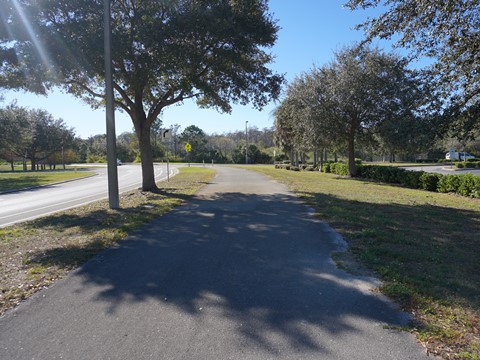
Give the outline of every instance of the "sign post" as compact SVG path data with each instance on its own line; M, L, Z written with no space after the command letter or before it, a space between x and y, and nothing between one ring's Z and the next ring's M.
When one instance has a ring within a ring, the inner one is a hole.
M187 153L188 163L189 168L190 166L190 158L189 154L190 154L192 148L190 144L188 143L186 143L184 149L185 147L185 149Z

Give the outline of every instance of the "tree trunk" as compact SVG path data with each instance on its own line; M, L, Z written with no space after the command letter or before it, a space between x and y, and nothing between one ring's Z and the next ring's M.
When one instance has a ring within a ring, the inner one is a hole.
M316 146L314 147L313 158L313 166L316 167L318 162L318 147Z
M349 136L348 143L348 176L353 177L357 176L356 175L355 154L355 137L353 133L352 132Z
M159 188L156 186L155 179L153 163L153 153L151 144L150 139L150 128L147 126L140 126L136 131L139 143L141 161L142 173L142 190L155 192Z
M322 172L323 172L323 165L324 159L325 149L322 149L321 153L320 154L320 158L319 171Z

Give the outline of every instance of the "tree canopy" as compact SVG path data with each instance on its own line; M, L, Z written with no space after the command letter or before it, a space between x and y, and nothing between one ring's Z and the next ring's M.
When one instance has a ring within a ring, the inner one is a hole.
M464 111L473 112L477 120L476 125L480 124L480 58L480 0L349 0L345 5L352 9L362 9L381 5L386 10L376 18L372 18L357 26L364 29L368 41L376 37L387 39L395 38L397 46L410 49L413 57L427 57L433 62L426 73L430 81L435 83L440 96L445 100L447 105L451 106L448 116ZM473 127L475 123L469 123Z
M63 148L66 149L72 146L74 138L74 133L72 129L68 128L62 119L54 119L53 116L44 110L36 109L28 109L12 104L4 108L0 108L0 152L6 158L13 159L14 157L23 160L24 166L27 159L31 160L31 169L35 170L38 162L48 162L48 158Z
M142 164L144 190L156 190L150 141L151 125L165 107L194 97L200 106L217 108L221 111L231 112L231 102L243 104L253 102L254 107L261 108L279 95L283 77L272 72L267 66L273 59L267 51L276 41L278 27L269 13L266 0L172 0L168 1L146 0L119 0L112 2L112 58L114 74L115 105L130 115L139 141ZM1 50L14 52L16 65L4 66L5 77L11 79L23 78L22 87L39 92L46 91L50 85L61 84L65 90L83 99L93 106L101 106L104 101L104 73L103 32L98 29L103 20L103 0L56 1L52 0L3 0L0 6L2 23L0 39Z
M288 87L285 98L275 112L278 144L284 147L301 151L314 150L319 146L323 148L332 146L348 148L349 175L355 176L355 144L366 139L372 141L375 135L382 137L399 135L397 124L410 122L419 123L422 103L425 94L415 72L407 69L405 60L394 54L388 54L381 51L357 44L337 52L334 59L330 64L317 68L295 79Z

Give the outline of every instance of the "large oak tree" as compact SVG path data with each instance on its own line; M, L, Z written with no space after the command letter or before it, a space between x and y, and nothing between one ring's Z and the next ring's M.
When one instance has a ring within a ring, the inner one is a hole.
M358 141L370 138L382 124L397 124L408 118L417 119L421 113L423 101L426 93L415 72L408 69L406 60L394 54L385 53L377 49L356 44L336 52L332 62L303 75L291 83L288 87L285 98L275 112L277 132L277 137L283 139L284 144L290 141L296 146L303 144L310 145L311 149L319 145L325 146L329 144L348 148L348 171L351 176L356 176L355 157L355 147Z
M113 58L115 105L131 117L140 145L144 190L156 190L150 139L151 126L165 107L194 97L200 106L213 107L226 112L232 111L230 102L244 104L251 102L259 109L278 96L283 78L266 67L273 59L267 51L276 41L278 28L269 11L266 0L113 0L112 5ZM56 0L3 0L0 6L4 33L0 38L2 49L12 48L16 53L15 66L5 67L3 77L15 79L15 84L21 83L22 87L40 92L53 85L60 84L69 92L82 98L94 107L102 106L104 98L103 0L60 1ZM17 79L23 76L22 83Z

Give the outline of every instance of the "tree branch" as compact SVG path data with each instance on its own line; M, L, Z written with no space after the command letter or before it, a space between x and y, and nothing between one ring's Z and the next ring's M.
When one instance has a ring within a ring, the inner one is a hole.
M125 102L126 104L124 105L130 108L133 108L135 104L134 103L129 97L128 95L123 88L122 88L115 82L113 82L113 86L114 88L120 95Z
M102 98L104 98L105 95L103 93L101 94L94 91L86 85L85 84L75 80L70 80L72 81L66 81L65 84L68 85L74 85L78 86L84 90L91 95L95 97Z

